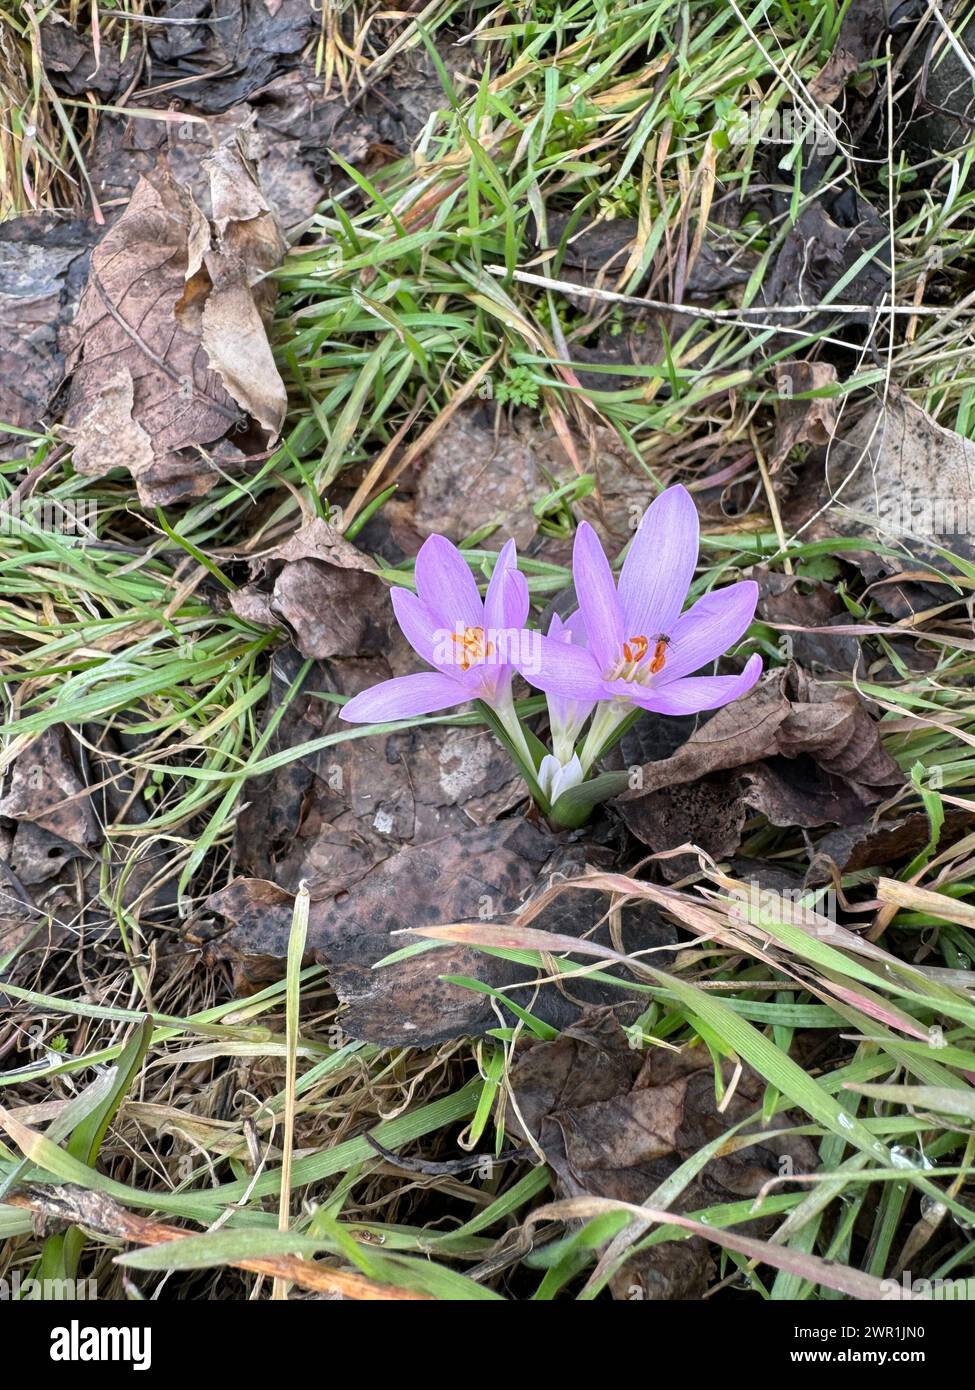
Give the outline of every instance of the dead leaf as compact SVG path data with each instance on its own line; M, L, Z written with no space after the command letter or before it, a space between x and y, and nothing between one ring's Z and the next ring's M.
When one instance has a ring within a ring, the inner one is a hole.
M193 18L212 9L214 18L205 24L180 26L159 25L150 27L147 46L155 61L153 67L154 84L163 86L178 80L180 97L195 109L204 112L221 112L251 96L280 74L295 66L303 49L315 33L316 17L305 0L283 0L272 10L263 3L239 4L221 0L212 5L190 0L188 10L181 9L186 0L168 0L163 9Z
M379 655L388 649L390 628L388 590L376 574L376 565L323 519L317 518L304 525L284 545L254 563L251 570L261 578L231 595L230 604L240 618L272 627L282 621L293 632L298 650L306 657L317 660L343 656Z
M58 336L74 315L87 270L89 250L98 233L91 225L45 213L12 219L0 225L0 421L21 428L43 430L50 421L50 409L64 373L64 358ZM0 449L4 458L23 455L27 441L0 428Z
M536 971L461 945L420 953L397 964L373 970L375 963L410 940L393 934L404 928L466 920L497 921L524 906L525 897L554 878L572 876L599 862L599 851L578 846L563 850L557 836L514 818L401 849L339 893L322 898L312 889L307 942L309 958L325 965L338 996L350 1006L340 1020L346 1032L384 1046L429 1046L454 1037L480 1034L499 1022L487 996L444 981L441 976L468 976L503 990L536 980ZM208 900L208 907L234 923L231 933L211 947L211 954L236 963L239 988L281 975L290 929L294 898L276 885L262 880L238 880ZM533 989L518 989L513 997L555 1027L576 1018L583 1005L613 1001L625 1009L635 1007L614 988L581 979L543 987L536 1000ZM610 942L610 930L596 895L578 894L542 910L532 923L537 929ZM624 950L672 944L676 933L644 906L625 909L620 925Z
M836 369L831 363L800 361L781 363L776 379L776 388L779 398L776 409L776 432L769 458L770 469L774 473L782 466L791 450L802 443L823 447L831 441L837 425L835 402L829 397L795 400L796 396L837 383Z
M722 1113L718 1113L712 1058L703 1045L675 1052L654 1046L645 1054L635 1049L611 1011L591 1010L551 1042L533 1042L518 1053L509 1077L514 1102L509 1122L515 1135L539 1143L562 1196L599 1196L636 1204L644 1204L681 1162L760 1108L766 1082L746 1066ZM780 1174L780 1158L787 1155L797 1172L813 1171L817 1162L814 1148L802 1137L783 1136L714 1158L687 1186L673 1207L678 1214L757 1193L770 1178ZM658 1245L629 1260L611 1284L615 1297L668 1300L704 1297L709 1278L710 1258L703 1240ZM729 1084L733 1066L725 1062L723 1078Z
M846 10L832 51L828 60L808 85L808 92L817 103L823 106L831 106L835 104L850 77L862 69L867 62L875 56L881 40L889 28L889 0L853 0ZM871 74L871 85L876 81Z
M903 539L917 556L942 569L946 561L932 548L938 544L970 559L975 557L975 443L941 425L893 384L885 402L877 403L841 438L835 438L825 456L809 460L814 475L823 468L826 487L820 491L823 500L834 499L828 513L831 525L844 534L876 533L882 540Z
M87 475L100 476L124 463L133 475L144 505L163 505L206 493L215 477L207 452L233 472L246 458L228 433L244 423L240 406L262 426L261 446L274 441L283 421L287 397L270 355L262 313L271 314L270 282L263 278L284 244L254 184L235 140L215 153L211 173L217 229L212 232L195 202L164 167L140 179L127 210L93 250L89 283L80 304L68 368L73 374L63 433L76 447L75 466ZM248 215L235 221L235 209Z
M39 921L43 920L36 909L32 909L29 904L17 902L4 882L2 870L0 870L0 956L0 960L17 952L30 940L37 930Z
M759 584L760 594L757 615L761 621L794 629L781 633L787 650L800 668L812 672L818 670L847 675L864 673L865 665L858 638L838 631L835 635L822 630L831 626L849 626L849 614L833 584L809 580L756 566L751 573Z
M123 61L118 43L102 34L97 58L90 38L52 10L47 10L39 27L44 69L56 90L76 97L91 92L109 102L122 95L138 72L140 62L139 43L133 40Z
M863 312L844 314L844 324L870 323L873 307L890 291L890 270L888 262L888 228L876 209L852 188L839 186L807 203L789 232L761 287L761 302L770 306L821 305L835 285L870 251L874 253L844 286L841 297L842 303L864 305ZM820 314L812 314L803 325L811 334L830 323L828 307Z
M720 820L715 821L715 774L730 773L738 780L743 804L761 812L775 825L813 827L828 823L853 824L863 820L865 812L905 784L902 772L880 741L879 727L854 691L811 679L796 667L771 673L746 696L716 712L671 758L646 764L639 773L642 785L624 793L616 802L630 830L656 851L675 847L687 840L703 845L715 834L724 853L736 847L732 843L737 816L725 797ZM677 826L668 824L663 802L655 793L693 786L710 778L697 800L682 792L685 814ZM702 818L693 834L695 807Z
M246 783L234 850L244 872L273 879L291 892L306 879L320 897L340 892L407 843L418 844L489 821L525 799L525 788L506 753L486 729L433 727L364 738L353 738L290 761L269 775ZM417 658L401 637L387 646L386 655L315 663L277 725L267 751L273 753L350 729L337 716L337 707L314 692L356 693L383 679L416 668ZM297 677L301 659L292 647L276 652L266 718L277 711L284 693Z
M39 734L17 758L13 766L9 789L0 801L0 814L19 822L29 822L84 852L101 840L100 831L85 784L78 773L65 730L58 725Z
M495 434L492 411L474 405L456 412L418 463L413 523L422 537L439 532L457 543L480 526L493 522L523 549L535 534L537 522L532 509L535 502L552 490L543 470L557 461L560 472L566 467L563 450L527 418L515 417L512 429Z
M717 860L724 859L738 848L749 812L742 795L742 785L737 778L723 774L648 793L632 809L624 810L624 819L631 830L655 852L673 849L682 844L694 844ZM697 868L696 856L681 856L660 861L659 867L665 879L676 880Z
M831 831L818 842L815 857L807 875L807 882L814 884L829 882L831 876L827 861L832 861L841 872L854 872L862 869L889 866L916 854L930 842L931 826L927 815L922 812L912 812L906 816L874 823L867 822ZM946 843L968 831L975 822L975 813L948 807L940 838Z

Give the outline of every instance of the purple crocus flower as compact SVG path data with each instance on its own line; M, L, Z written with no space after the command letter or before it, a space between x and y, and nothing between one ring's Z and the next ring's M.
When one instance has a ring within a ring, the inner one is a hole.
M530 602L526 580L518 570L515 541L509 540L499 554L483 602L471 571L456 547L441 535L430 535L418 553L415 565L416 594L402 588L392 588L391 597L398 624L417 654L435 670L391 679L353 697L340 711L341 718L355 723L384 723L440 711L478 698L493 707L506 725L514 715L510 687Z
M752 656L739 676L692 676L742 638L754 615L759 589L753 581L742 581L703 596L685 613L681 613L694 573L700 545L697 511L687 490L679 485L667 489L649 506L633 539L617 584L594 530L585 522L578 527L573 554L573 577L587 643L586 647L548 635L539 638L539 659L534 668L519 667L530 683L551 696L580 703L601 702L582 759L585 768L599 750L594 746L635 706L665 715L684 715L722 706L746 693L759 679L763 664L759 655Z
M580 701L560 696L557 692L548 692L547 705L554 754L563 765L571 759L576 741L583 726L594 708L594 700ZM548 638L565 643L574 643L582 647L586 645L586 630L578 610L564 621L557 613L552 615L548 631Z

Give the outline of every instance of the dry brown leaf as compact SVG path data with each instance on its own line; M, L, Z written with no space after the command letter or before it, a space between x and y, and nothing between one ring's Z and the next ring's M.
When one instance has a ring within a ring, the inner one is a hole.
M829 397L795 400L796 396L837 383L837 374L832 364L823 362L793 361L781 364L776 379L776 389L780 398L777 407L776 432L769 460L770 469L774 472L780 468L793 448L802 444L826 446L832 438L837 425L835 401Z
M85 852L100 840L100 831L91 804L90 796L76 768L66 734L62 727L55 726L38 735L17 758L13 766L9 789L0 802L0 814L20 822L29 822Z
M718 1111L712 1057L703 1045L674 1052L656 1046L641 1054L609 1010L592 1010L551 1042L533 1042L518 1055L509 1075L513 1100L510 1124L515 1135L538 1143L556 1176L559 1195L605 1197L636 1204L645 1203L682 1162L760 1108L766 1082L745 1066L722 1112ZM795 1172L811 1171L817 1162L814 1148L803 1137L781 1136L715 1157L687 1186L673 1207L678 1214L757 1193L768 1180L781 1174L780 1158L788 1157ZM611 1284L615 1297L669 1300L703 1297L708 1281L710 1258L703 1240L660 1244L631 1259ZM722 1079L729 1085L734 1068L726 1062Z
M293 632L299 652L313 660L383 654L387 647L390 624L387 588L378 577L375 564L323 519L316 518L306 524L279 548L254 563L253 571L260 579L231 594L231 607L244 620L272 627L283 621Z
M213 232L191 196L162 165L139 182L127 209L92 252L90 278L80 304L68 368L73 374L63 432L74 447L78 471L97 477L123 465L132 473L143 505L163 505L205 494L216 476L207 454L230 472L245 462L244 448L263 447L277 439L287 406L284 388L271 357L266 330L273 304L272 282L264 277L283 254L283 240L246 164L235 136L213 154L209 166L215 226ZM250 440L243 431L249 415L257 423Z
M44 429L49 420L49 409L63 376L64 366L58 335L73 315L86 273L89 248L96 236L92 226L44 212L13 219L0 226L0 422L22 428ZM26 440L0 429L0 447L4 456L23 456Z
M433 925L465 920L498 921L523 907L526 896L555 877L570 878L601 862L598 848L562 847L557 837L522 820L509 819L399 850L342 891L320 897L312 890L307 937L308 959L325 965L337 994L350 1007L340 1020L347 1033L382 1046L428 1046L461 1036L477 1035L496 1025L498 1016L486 995L450 983L442 977L467 976L501 989L536 980L536 970L460 945L425 952L377 970L375 963L410 940L393 934L423 923ZM211 955L235 963L238 987L252 987L281 974L288 947L294 896L267 880L239 879L209 899L207 906L233 924L230 933L211 947ZM535 999L532 989L519 989L515 996L541 1018L558 1027L577 1018L581 1005L612 1002L631 1010L637 1008L612 987L582 978L542 988ZM532 922L537 930L609 944L610 930L597 894L574 894L543 908ZM640 950L672 944L676 936L653 909L641 904L620 914L623 949Z
M945 562L933 547L938 544L969 558L975 557L975 443L940 424L899 389L891 385L886 401L874 405L843 438L835 438L824 459L814 461L814 467L824 466L828 498L834 499L827 516L835 528L848 535L874 531L882 539L905 538L914 553L943 569Z
M808 84L809 95L822 106L831 106L835 104L850 77L861 69L876 53L881 40L889 26L890 8L889 0L854 0L846 9L832 52L826 63ZM870 73L871 86L875 79Z
M832 876L827 861L832 861L841 872L849 872L892 864L915 854L927 845L931 838L931 824L927 814L917 811L905 816L877 823L867 822L829 832L816 846L816 856L806 878L811 883L828 882ZM941 839L943 843L949 843L970 829L975 820L975 813L949 807L946 811Z
M642 785L624 793L617 803L630 830L657 852L689 841L720 855L733 851L736 820L731 798L765 814L774 825L811 827L831 823L845 825L861 823L869 809L904 785L903 773L880 741L879 727L855 691L811 679L795 666L769 674L750 694L720 710L668 759L646 763L639 772ZM719 817L715 812L715 774L723 774L730 786ZM668 816L668 797L678 787L685 814L674 821ZM690 799L689 786L700 795Z

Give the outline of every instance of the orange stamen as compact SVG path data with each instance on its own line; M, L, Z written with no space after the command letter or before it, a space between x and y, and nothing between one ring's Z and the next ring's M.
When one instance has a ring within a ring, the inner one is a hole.
M464 673L473 665L490 657L494 654L494 643L485 640L485 635L483 627L465 627L463 634L456 633L452 635L452 641L461 647L459 663L461 669Z
M657 640L652 658L649 665L650 674L656 675L663 667L665 663L668 641L662 638Z

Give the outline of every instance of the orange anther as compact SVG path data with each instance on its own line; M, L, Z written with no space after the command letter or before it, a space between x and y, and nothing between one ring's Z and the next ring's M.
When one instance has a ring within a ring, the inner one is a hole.
M653 655L649 664L649 670L651 674L658 674L665 664L667 648L671 639L664 634L657 638Z
M483 627L465 627L463 634L458 633L452 634L452 641L461 648L459 662L461 670L465 672L473 665L490 657L494 654L494 644L485 640L485 635Z

